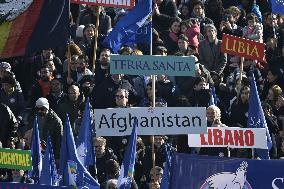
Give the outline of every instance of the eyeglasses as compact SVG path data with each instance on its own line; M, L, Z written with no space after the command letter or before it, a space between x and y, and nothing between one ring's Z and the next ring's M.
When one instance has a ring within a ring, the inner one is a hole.
M121 95L115 95L115 98L117 98L121 99L126 98L125 96Z

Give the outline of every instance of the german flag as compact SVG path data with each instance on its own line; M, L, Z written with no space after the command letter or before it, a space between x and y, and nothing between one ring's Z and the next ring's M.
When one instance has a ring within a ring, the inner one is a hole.
M27 55L44 49L51 48L67 44L69 32L69 0L10 0L9 2L1 0L0 3L0 58L7 58ZM20 7L24 7L25 3L30 3L29 7L25 10L17 9ZM12 14L16 15L14 19L12 18ZM8 8L11 11L7 11L7 6ZM23 5L16 5L20 3ZM13 11L18 10L19 12Z

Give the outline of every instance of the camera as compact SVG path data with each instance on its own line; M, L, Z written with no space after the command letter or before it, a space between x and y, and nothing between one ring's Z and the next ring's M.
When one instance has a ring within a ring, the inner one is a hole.
M196 24L198 23L198 18L190 18L190 22L195 25Z

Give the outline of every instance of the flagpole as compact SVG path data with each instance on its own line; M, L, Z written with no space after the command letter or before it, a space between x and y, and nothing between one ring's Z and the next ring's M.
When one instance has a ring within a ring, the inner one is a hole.
M92 72L95 73L96 56L96 54L98 41L99 31L98 33L99 27L99 19L101 8L100 6L94 6L96 7L95 11L96 9L96 23L95 38L94 44L93 57L93 61L92 59L93 67Z
M275 27L273 23L274 22L273 19L273 14L271 11L271 17L272 21L273 35L275 40L276 38L276 42L275 46L277 49L277 38L276 31Z
M251 151L252 155L252 159L255 159L255 151L253 147L252 149L252 153Z
M231 147L227 146L228 157L231 157L231 153L230 148Z
M67 65L68 63L67 68L68 68L67 71L68 71L67 74L67 78L69 78L70 80L71 76L71 66L70 68L71 64L71 52L70 48L71 42L71 37L70 35L68 44L67 49Z
M155 102L156 98L155 93L156 86L155 84L156 80L156 76L154 75L150 76L152 77L152 107L155 108ZM152 144L152 156L153 168L154 168L153 170L155 171L155 151L154 140L154 136L153 134L151 138ZM152 27L151 25L150 34L150 54L152 57L153 53L153 49L152 34Z
M244 57L241 57L240 65L239 70L240 68L240 75L238 83L239 81L239 84L241 84L243 75L243 67L244 61Z
M69 41L67 45L68 45L67 48L67 82L68 84L68 79L71 79L71 66L70 68L71 64L71 53L70 46L72 38L71 37L71 33L69 36ZM69 2L69 7L68 5L69 11L69 15L71 11L71 3L70 1L72 0L67 1ZM70 26L70 23L69 24Z

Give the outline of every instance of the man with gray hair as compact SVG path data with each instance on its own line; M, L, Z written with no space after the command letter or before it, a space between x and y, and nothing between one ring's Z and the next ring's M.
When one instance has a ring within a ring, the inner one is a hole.
M227 56L226 54L221 52L221 40L217 40L217 31L216 27L212 24L209 24L205 25L205 33L206 39L200 42L198 47L200 59L200 63L206 67L210 72L214 72L220 75L222 74L227 62Z

